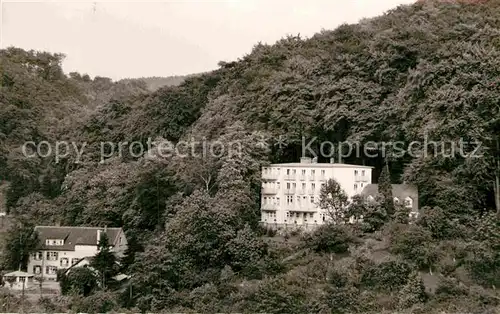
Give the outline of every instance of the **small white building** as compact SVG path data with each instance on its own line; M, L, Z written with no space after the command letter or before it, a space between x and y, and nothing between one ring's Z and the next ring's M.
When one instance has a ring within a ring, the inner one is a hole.
M350 198L360 193L367 185L371 184L373 167L367 166L337 163L317 163L315 159L303 157L299 163L272 164L262 169L262 181L261 222L266 226L274 228L291 227L300 227L306 229L312 229L328 220L328 214L318 206L321 187L330 179L335 179Z
M41 275L46 280L56 280L58 269L66 269L79 262L84 258L94 256L98 251L98 244L103 233L107 234L111 249L118 257L122 257L127 247L127 241L122 228L75 227L43 226L36 226L35 230L38 234L40 242L39 249L30 256L28 267L28 273L36 275Z
M4 287L5 287L12 290L24 290L28 289L33 286L33 283L34 275L26 272L20 271L13 271L15 272L11 272L4 275L3 276Z
M419 215L419 198L418 189L415 185L407 184L391 184L393 200L394 204L401 205L408 209L410 218L417 218ZM380 195L379 188L379 184L370 184L364 188L361 194L368 201L373 201Z

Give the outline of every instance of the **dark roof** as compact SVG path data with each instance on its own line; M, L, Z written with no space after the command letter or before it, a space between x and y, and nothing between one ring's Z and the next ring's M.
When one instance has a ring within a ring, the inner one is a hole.
M44 250L50 249L51 250L57 250L72 251L75 249L75 245L97 245L97 231L99 230L104 231L105 228L91 227L68 227L46 226L36 226L35 229L38 233L41 246L40 248ZM106 228L106 233L109 239L110 244L114 244L118 236L121 232L123 228ZM45 245L46 239L64 239L64 245L58 246Z
M392 184L392 191L393 197L397 197L402 200L408 196L414 199L418 198L418 190L416 186L408 184ZM378 194L378 184L369 184L362 190L361 195L367 196L369 195L374 196Z

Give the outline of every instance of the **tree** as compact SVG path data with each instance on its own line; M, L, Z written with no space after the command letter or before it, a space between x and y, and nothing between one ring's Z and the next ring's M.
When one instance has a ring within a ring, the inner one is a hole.
M95 289L98 285L98 280L95 273L91 268L87 267L75 267L66 275L63 271L58 274L58 279L61 289L61 293L64 295L75 293L80 295L87 296L91 294Z
M333 223L336 224L347 221L345 220L350 217L346 217L346 213L348 202L348 197L347 195L338 182L334 179L329 179L326 184L322 186L320 192L319 207L324 211L325 211Z
M100 239L98 245L98 253L91 259L90 266L96 270L100 275L100 283L102 288L104 289L108 280L116 274L117 269L116 258L114 254L110 249L109 239L106 233L101 231L100 234Z
M394 205L392 192L392 188L389 169L388 163L387 161L383 168L379 178L378 185L379 193L383 196L384 200L384 206L389 216L392 217L394 213Z
M353 197L353 201L349 205L347 211L347 216L354 218L355 222L358 223L361 221L361 227L363 232L371 233L378 230L387 222L388 218L387 213L385 209L382 205L382 200L377 195L377 199L371 201L367 201L361 196L357 195Z
M344 253L348 252L349 246L355 240L348 227L340 225L327 224L319 226L312 234L307 234L304 239L305 246L319 253Z
M26 270L30 254L35 251L39 244L38 235L33 226L29 224L18 221L9 229L7 237L5 240L4 259L3 263L6 269L15 269Z
M416 304L425 302L427 299L427 295L425 291L425 287L421 278L417 271L413 271L410 275L408 280L405 286L400 290L399 295L398 306L401 310L412 306Z

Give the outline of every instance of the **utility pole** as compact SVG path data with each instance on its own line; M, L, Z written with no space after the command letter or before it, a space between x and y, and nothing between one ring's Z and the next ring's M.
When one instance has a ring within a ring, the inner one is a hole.
M22 304L21 309L21 313L24 313L24 309L25 295L25 281L27 277L24 277L24 278L22 282L22 296L21 300Z

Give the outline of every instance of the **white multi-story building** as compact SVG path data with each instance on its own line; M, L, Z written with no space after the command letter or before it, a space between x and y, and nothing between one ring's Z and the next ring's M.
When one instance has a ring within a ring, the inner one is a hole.
M127 247L127 241L122 228L73 227L43 226L36 226L35 231L37 232L40 243L38 251L31 254L28 265L28 273L40 276L47 280L56 280L58 270L68 268L75 264L79 263L82 259L95 256L98 251L98 244L103 233L106 233L112 250L118 257L122 257Z
M311 228L324 223L328 218L327 213L318 207L321 187L330 179L335 179L350 198L360 193L367 185L372 183L372 167L366 166L336 163L317 163L315 159L303 157L299 163L272 164L262 169L261 222L265 225L277 228L292 226Z

